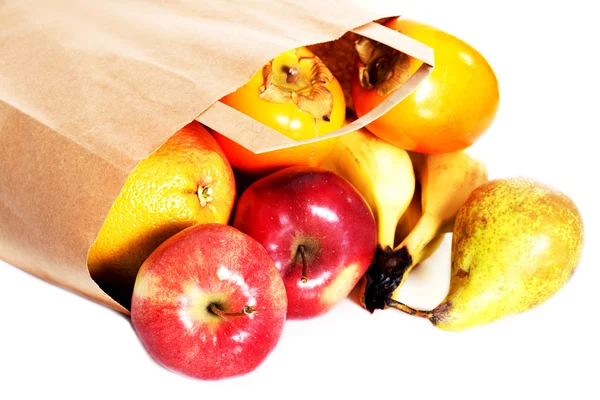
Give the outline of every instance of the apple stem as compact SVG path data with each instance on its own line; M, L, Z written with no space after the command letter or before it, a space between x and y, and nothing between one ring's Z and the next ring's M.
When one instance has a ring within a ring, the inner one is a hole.
M298 252L299 250L302 260L302 271L301 282L306 284L307 280L307 275L306 277L307 270L307 266L305 253L305 249L304 245L299 245L298 248Z
M211 312L221 317L231 317L248 315L253 314L256 310L257 309L253 306L244 306L242 310L239 312L227 312L221 309L217 304L211 303L209 307L210 312Z

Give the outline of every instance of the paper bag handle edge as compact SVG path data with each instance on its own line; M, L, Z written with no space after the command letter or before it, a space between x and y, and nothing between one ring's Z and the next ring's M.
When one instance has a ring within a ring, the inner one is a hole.
M213 104L198 116L196 120L234 141L252 152L257 154L287 148L340 136L364 127L391 109L416 89L419 84L430 74L434 66L434 58L433 49L401 33L374 22L371 22L350 31L360 35L387 45L423 62L419 69L399 88L392 93L387 99L366 114L347 125L335 131L325 135L300 141L293 140L269 127L219 101Z

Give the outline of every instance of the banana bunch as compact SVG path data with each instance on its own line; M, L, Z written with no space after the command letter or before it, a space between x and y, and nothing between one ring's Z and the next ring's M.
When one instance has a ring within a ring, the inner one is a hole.
M378 249L373 262L362 281L359 294L361 303L370 311L386 308L389 299L395 299L408 274L413 267L433 254L440 245L446 233L452 232L455 217L459 209L473 190L488 180L487 170L483 162L472 157L465 151L451 153L430 155L408 152L383 141L364 129L342 135L323 167L345 178L363 195L374 213L378 228Z
M382 309L386 307L388 299L397 300L398 294L408 275L414 266L431 256L440 245L446 233L452 233L456 215L473 190L488 180L487 168L483 162L470 156L466 150L444 154L428 155L416 153L410 153L421 192L419 217L415 222L415 217L410 218L408 229L404 229L400 241L393 250L392 254L401 256L403 263L397 265L392 274L394 278L394 288L383 294L383 298L377 301L380 306L383 301ZM367 305L376 303L365 294L363 302ZM372 312L374 308L366 307ZM403 225L399 223L398 229ZM392 258L395 262L398 258ZM384 279L390 279L384 275Z

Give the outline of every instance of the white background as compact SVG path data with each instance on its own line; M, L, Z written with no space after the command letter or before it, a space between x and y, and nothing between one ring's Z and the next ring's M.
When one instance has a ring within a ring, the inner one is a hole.
M577 203L585 222L585 250L577 273L555 297L532 311L463 333L448 333L435 329L429 322L389 310L370 315L347 299L328 314L313 320L288 322L277 348L257 370L245 377L216 382L193 381L170 372L157 365L146 353L137 338L127 317L42 281L0 261L0 399L31 399L52 398L71 399L296 398L300 399L343 398L443 398L447 399L546 398L598 399L599 344L598 311L600 277L598 273L598 161L596 148L600 110L597 45L600 34L592 0L495 2L414 0L398 2L398 11L461 37L483 53L496 71L501 91L501 106L494 125L471 150L486 161L490 177L531 176L566 192ZM447 242L431 261L405 285L405 299L415 305L433 305L444 296L450 250Z

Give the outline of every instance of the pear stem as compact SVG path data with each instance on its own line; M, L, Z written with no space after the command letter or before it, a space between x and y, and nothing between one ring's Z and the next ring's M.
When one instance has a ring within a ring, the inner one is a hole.
M413 316L429 319L432 315L431 311L427 311L417 310L413 308L408 306L405 304L392 299L386 299L386 305L392 308L394 308Z
M254 306L244 306L240 312L227 312L223 310L215 303L211 303L209 307L210 312L211 312L218 316L223 317L230 317L243 316L253 314L256 310Z
M304 245L299 245L298 248L298 252L299 250L302 260L302 271L301 282L306 284L307 280L307 275L306 277L307 271L307 266L305 253L305 249Z

